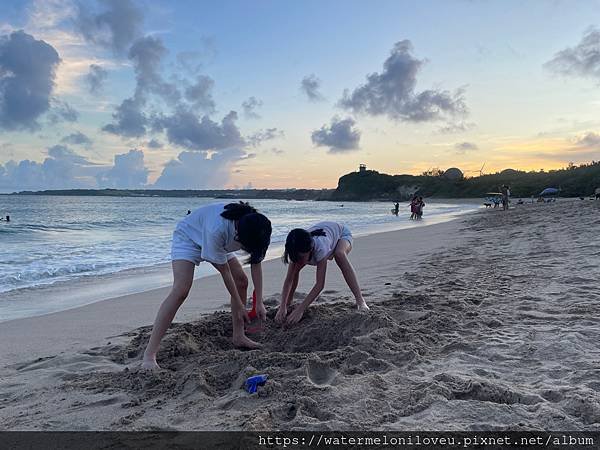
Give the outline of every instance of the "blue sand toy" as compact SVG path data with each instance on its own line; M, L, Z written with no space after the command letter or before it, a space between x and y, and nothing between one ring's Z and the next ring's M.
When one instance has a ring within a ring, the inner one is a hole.
M257 392L258 385L259 386L264 386L267 380L267 375L257 375L250 377L246 380L245 387L246 391L251 394Z

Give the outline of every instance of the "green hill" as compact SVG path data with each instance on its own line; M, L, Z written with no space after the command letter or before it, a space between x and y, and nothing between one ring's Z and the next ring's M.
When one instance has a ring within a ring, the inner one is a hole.
M596 188L600 188L600 161L580 166L571 166L565 169L549 171L527 172L508 169L498 173L469 178L460 177L452 179L441 171L431 174L417 176L409 175L390 175L371 170L365 170L344 175L339 179L337 188L332 195L332 200L405 200L416 194L426 197L451 198L463 198L484 197L487 192L497 192L504 183L510 187L512 197L526 197L535 196L548 187L560 188L560 196L567 197L591 196Z

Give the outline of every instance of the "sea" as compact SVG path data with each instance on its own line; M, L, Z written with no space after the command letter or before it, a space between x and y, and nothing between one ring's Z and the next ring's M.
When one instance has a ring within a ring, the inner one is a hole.
M170 267L170 247L172 233L177 223L191 210L210 203L232 201L209 198L59 196L26 195L0 195L0 218L10 214L11 222L0 221L0 321L29 317L60 311L115 297L170 285L172 278ZM426 200L423 221L411 221L409 203L401 203L398 217L391 213L393 203L377 202L355 202L247 200L270 219L273 225L272 244L266 258L280 258L287 231L297 227L306 227L323 219L345 223L356 236L445 222L480 208L481 202L476 200ZM216 273L209 264L201 264L196 270L196 279Z

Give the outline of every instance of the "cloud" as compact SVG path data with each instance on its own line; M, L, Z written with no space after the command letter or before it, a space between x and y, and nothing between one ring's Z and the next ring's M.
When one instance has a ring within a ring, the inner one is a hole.
M62 121L71 122L76 122L79 117L79 113L70 105L66 102L54 99L52 101L53 105L54 104L48 117L49 123L53 125L58 123Z
M47 149L47 154L51 157L56 159L60 159L71 162L75 164L89 164L86 158L74 152L74 151L63 145L55 145Z
M553 141L547 146L542 145L545 149L529 155L547 160L556 161L566 164L567 162L582 163L593 161L598 161L600 158L600 134L590 131L582 135L564 140L557 141Z
M600 135L596 133L592 132L588 132L583 136L577 139L576 139L575 143L577 146L591 148L600 148Z
M209 156L209 152L200 152L186 151L182 152L178 155L177 159L169 161L165 166L160 176L153 187L164 189L197 189L220 188L224 187L228 181L233 167L236 162L243 160L246 156L244 152L238 149L232 148L213 153Z
M86 81L88 85L89 91L91 94L96 95L101 93L103 89L104 84L108 76L108 72L100 66L92 63L89 67L89 72L86 76Z
M285 154L285 151L281 149L276 148L273 148L269 151L272 153L276 155L281 155Z
M128 153L115 155L113 166L104 166L91 162L85 157L63 145L56 145L46 149L47 156L42 163L28 160L17 161L9 161L4 165L0 165L0 191L7 191L86 188L140 188L146 186L149 170L144 167L144 157L143 152L131 149Z
M128 56L133 63L136 76L136 85L133 97L126 99L118 106L113 114L114 122L106 125L101 129L107 132L126 137L139 137L145 135L148 122L144 109L150 95L157 95L170 105L176 105L182 96L175 85L164 81L159 72L161 60L166 55L167 51L160 39L150 36L146 36L135 41L131 47Z
M112 115L115 123L108 124L103 127L102 130L110 133L127 137L138 137L143 136L146 132L146 127L148 120L145 115L141 110L139 103L135 101L136 100L131 98L129 99L125 99Z
M454 150L455 148L457 154L464 154L467 152L471 151L478 150L478 146L476 144L469 142L462 142L460 143L456 143L454 146Z
M61 145L57 145L50 147L47 151L48 155L54 159L67 161L75 164L86 165L91 165L91 163L84 157L76 153L72 150L65 146Z
M213 61L217 54L217 49L215 39L209 36L203 36L194 43L195 51L185 51L177 53L176 58L177 64L177 68L189 74L194 75L198 74L205 64Z
M545 68L551 71L559 74L600 79L600 31L592 27L585 32L580 42L575 46L564 49L556 53L553 58L544 64Z
M450 122L438 129L439 133L446 134L450 134L463 132L468 131L472 129L476 126L474 123L469 123L462 121L457 122Z
M244 115L247 119L258 119L261 117L255 111L256 109L261 107L263 104L262 100L257 99L253 96L252 96L242 103Z
M313 131L311 138L314 145L319 146L328 146L330 153L340 153L358 149L361 134L359 130L353 128L356 122L350 118L342 119L334 117L329 126L325 125L320 129Z
M248 144L254 147L259 146L262 142L274 139L284 137L284 132L276 128L267 128L269 129L259 131L250 136L246 139Z
M196 82L186 88L184 94L187 101L196 109L201 110L207 113L214 113L216 105L212 96L212 91L214 84L214 80L208 76L198 75L196 78Z
M134 98L144 102L149 94L156 94L166 102L171 105L175 105L179 102L181 95L175 84L166 82L160 74L160 68L161 62L168 52L161 39L151 36L146 36L135 41L131 47L128 55L129 59L133 62L136 75L136 86Z
M131 149L128 153L122 154L118 154L114 156L114 165L108 170L101 173L96 176L97 182L99 187L117 188L124 189L132 189L144 187L147 183L149 171L144 165L144 153L140 150Z
M306 76L302 79L300 89L307 97L310 101L314 102L323 101L324 99L323 95L319 91L321 84L321 80L313 74Z
M102 11L89 11L91 1L83 1L78 4L78 12L75 21L75 27L87 41L110 49L117 55L125 54L134 40L140 36L143 22L143 12L130 0L101 0L97 2L103 6Z
M40 127L36 119L49 110L51 95L54 87L55 71L60 61L59 55L52 46L43 41L37 40L32 36L22 31L18 31L0 37L0 129L9 130L36 130Z
M342 98L339 102L339 106L349 111L376 116L385 115L394 120L413 122L420 122L437 120L465 115L467 111L463 89L457 89L453 94L448 91L432 90L432 89L416 92L417 75L425 61L414 58L411 53L412 45L410 41L404 40L395 44L390 55L384 63L382 72L369 74L365 84L357 88L352 92L345 90Z
M163 148L163 144L159 141L156 139L152 139L147 143L147 147L153 149L158 149Z
M20 162L8 161L4 166L0 165L0 190L8 191L54 189L67 189L85 187L94 187L92 179L91 185L89 174L96 169L95 165L65 146L55 145L47 150L48 157L41 163L24 159Z
M154 131L160 131L165 130L170 143L176 145L192 150L202 151L203 150L218 150L233 147L243 146L245 143L235 122L237 119L237 113L233 110L223 118L220 124L211 120L208 116L204 116L200 119L190 111L184 109L180 109L170 116L159 116L154 119L153 127Z
M61 142L76 145L81 145L89 148L92 144L92 140L84 134L79 131L76 132L62 138Z

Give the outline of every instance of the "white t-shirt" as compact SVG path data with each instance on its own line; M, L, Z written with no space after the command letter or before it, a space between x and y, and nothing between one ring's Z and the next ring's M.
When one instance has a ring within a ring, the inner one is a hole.
M325 222L320 222L308 228L309 232L322 228L326 235L324 236L313 236L313 242L314 244L312 257L308 262L309 265L315 265L322 260L331 256L342 234L343 229L343 225L335 222L323 221Z
M217 264L224 264L228 262L227 254L242 249L241 245L238 241L234 240L236 233L234 221L226 219L220 215L224 210L225 203L217 203L204 206L197 209L180 221L176 228L183 233L198 246L201 247L201 259Z

